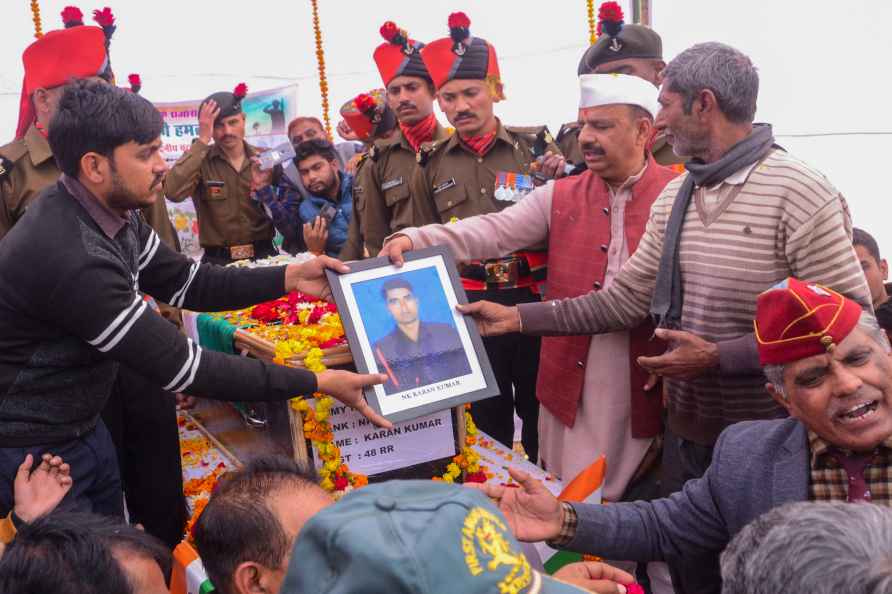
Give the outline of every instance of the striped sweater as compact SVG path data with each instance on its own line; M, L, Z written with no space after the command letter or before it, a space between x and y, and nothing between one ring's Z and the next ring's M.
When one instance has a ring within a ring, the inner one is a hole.
M681 328L712 342L728 341L752 332L757 294L789 276L828 285L870 309L870 295L851 242L851 221L844 199L825 177L782 150L775 150L753 171L739 193L725 204L718 204L707 212L695 194L685 218L679 245L679 252L684 298ZM591 292L580 297L518 306L524 333L545 335L594 334L636 327L648 314L663 246L663 237L675 197L685 178L684 174L669 183L653 206L644 237L609 289ZM683 438L706 445L712 445L723 428L738 421L778 417L783 413L765 391L762 375L728 375L714 371L689 381L667 379L669 428Z

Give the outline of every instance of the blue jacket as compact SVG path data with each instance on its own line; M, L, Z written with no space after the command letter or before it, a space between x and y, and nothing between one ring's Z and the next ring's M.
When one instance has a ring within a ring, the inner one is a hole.
M341 172L340 195L338 203L334 205L328 198L309 194L299 205L298 214L301 224L313 222L320 213L324 204L331 204L336 207L337 213L328 226L328 237L325 248L326 254L333 257L337 257L343 244L346 240L353 209L353 202L352 191L353 177L349 173Z
M705 559L704 572L714 572L716 594L720 593L721 583L717 572L719 554L740 529L763 513L788 502L808 501L810 466L806 427L795 419L748 421L735 424L724 430L717 441L711 464L704 476L687 482L682 490L668 497L648 502L620 503L605 505L573 504L579 518L575 538L565 548L613 559L645 561L685 558Z

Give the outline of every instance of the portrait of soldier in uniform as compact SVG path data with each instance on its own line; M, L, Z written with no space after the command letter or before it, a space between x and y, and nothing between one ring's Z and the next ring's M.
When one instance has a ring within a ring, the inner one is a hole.
M421 304L413 285L401 275L388 280L381 286L381 296L396 327L388 334L373 344L373 353L381 372L387 374L388 378L383 391L388 395L466 375L471 372L470 365L458 332L452 324L423 320L419 314Z

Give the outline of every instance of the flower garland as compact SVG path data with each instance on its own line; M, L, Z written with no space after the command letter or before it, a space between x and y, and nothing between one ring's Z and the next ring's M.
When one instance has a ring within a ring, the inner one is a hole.
M340 449L334 442L334 435L329 422L330 410L334 403L334 399L325 393L317 392L313 394L316 406L311 406L305 397L301 396L291 400L291 407L302 414L304 436L312 442L323 464L319 471L320 486L338 497L342 496L354 488L358 488L368 484L368 476L352 472L342 459ZM312 348L303 361L308 370L318 373L325 371L326 367L322 362L322 351L318 348Z
M41 22L40 9L38 0L31 0L30 5L32 13L32 18L34 25L35 30L34 37L38 39L43 36Z
M587 17L589 29L589 44L594 45L597 40L595 16L594 5L594 0L586 0L587 8Z
M303 363L307 370L320 373L328 369L323 362L323 349L346 344L343 326L335 305L298 292L292 292L284 297L259 304L243 310L213 314L275 345L274 362L284 365L293 357L303 354ZM368 476L351 471L341 456L340 448L335 444L333 431L329 421L330 411L335 402L330 395L317 392L310 397L300 396L291 399L290 406L300 413L305 437L310 440L323 462L319 472L321 486L339 498L351 490L368 484ZM466 435L461 451L452 459L444 474L432 479L447 482L456 482L464 473L464 482L484 482L493 476L480 462L480 456L473 448L478 442L478 430L469 411L471 405L466 405L464 412Z
M453 483L464 472L464 483L484 483L493 476L488 473L486 467L480 465L480 455L472 448L477 442L478 430L469 411L471 404L465 404L464 417L466 428L465 442L460 453L454 457L452 462L447 466L447 470L442 476L433 478L432 480Z
M322 107L322 111L326 132L330 141L332 138L332 133L329 112L328 85L326 76L324 54L317 0L311 0L313 25L316 49L316 53L319 76L319 83Z

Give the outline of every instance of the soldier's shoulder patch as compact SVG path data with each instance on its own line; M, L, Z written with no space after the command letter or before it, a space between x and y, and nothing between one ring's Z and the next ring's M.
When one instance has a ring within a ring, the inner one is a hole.
M8 179L14 166L13 162L5 157L0 156L0 181L4 181Z

